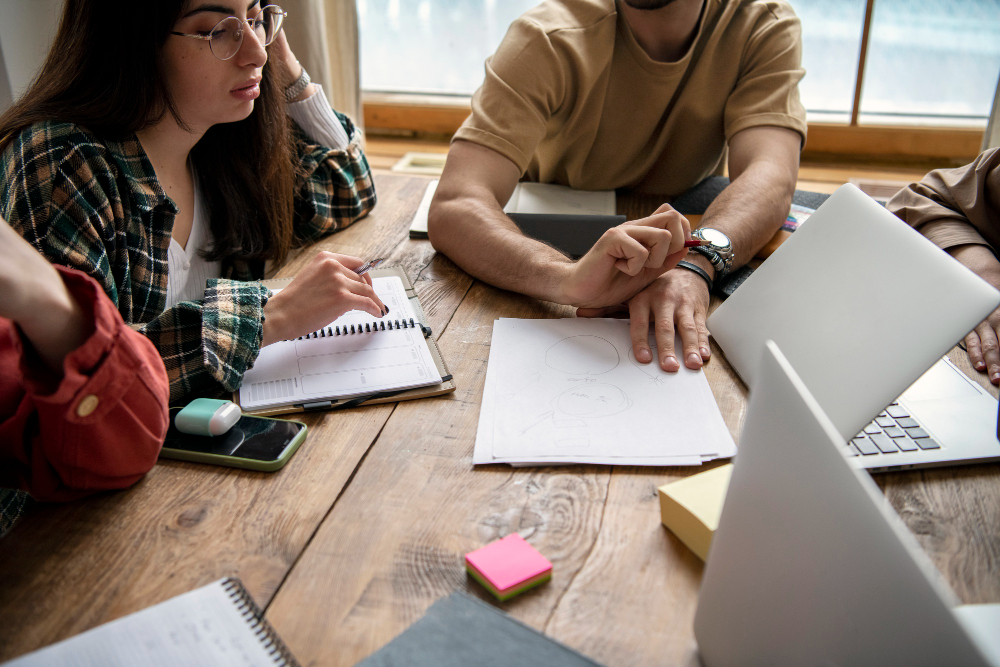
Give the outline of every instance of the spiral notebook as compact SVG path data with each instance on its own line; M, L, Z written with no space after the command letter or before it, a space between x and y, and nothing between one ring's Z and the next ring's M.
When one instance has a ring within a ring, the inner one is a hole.
M236 398L244 412L261 415L328 409L433 396L454 391L455 386L434 340L410 281L400 268L371 271L374 290L391 311L380 319L359 311L350 311L323 328L294 340L282 341L263 348L253 368L247 371ZM271 290L279 290L291 280L265 281Z
M153 667L183 665L187 667L299 667L298 662L280 639L238 579L226 578L108 623L6 663L4 667L66 666L83 667L130 667L134 665Z

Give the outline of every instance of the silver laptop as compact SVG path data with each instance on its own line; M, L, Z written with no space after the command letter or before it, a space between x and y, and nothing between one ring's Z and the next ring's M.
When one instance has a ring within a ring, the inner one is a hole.
M752 387L764 340L775 340L846 441L845 451L874 471L1000 459L1000 443L996 437L998 401L941 356L1000 304L1000 293L851 184L840 187L706 322L709 330L743 380Z
M750 665L836 666L841 665L973 666L1000 665L1000 605L957 605L956 598L869 476L838 451L845 444L836 428L773 342L768 341L751 392L749 407L723 512L707 559L693 627L701 656L707 666Z

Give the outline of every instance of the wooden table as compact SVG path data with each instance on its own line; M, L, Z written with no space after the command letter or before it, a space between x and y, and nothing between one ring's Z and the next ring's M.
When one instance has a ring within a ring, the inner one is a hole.
M373 652L417 620L431 603L457 589L489 599L465 574L461 555L498 537L518 531L555 564L552 582L499 606L513 616L607 665L698 664L692 624L703 563L660 524L656 487L701 469L588 466L518 469L503 466L473 467L471 460L494 318L503 317L561 317L572 310L499 290L475 281L424 242L407 239L408 222L422 195L426 179L380 173L376 178L380 202L371 217L317 244L318 248L364 256L388 256L410 274L459 390L451 396L305 416L310 430L306 443L281 472L261 473L163 460L134 488L69 504L36 507L0 544L0 660L14 657L225 576L240 577L301 662L307 665L351 665ZM896 509L963 602L1000 602L1000 465L980 465L875 476ZM745 408L746 391L715 346L706 372L731 432L738 437ZM658 202L630 197L623 212L634 218L652 211ZM312 248L286 266L281 275L293 275L312 256ZM983 375L972 372L965 354L955 349L952 359L987 387Z

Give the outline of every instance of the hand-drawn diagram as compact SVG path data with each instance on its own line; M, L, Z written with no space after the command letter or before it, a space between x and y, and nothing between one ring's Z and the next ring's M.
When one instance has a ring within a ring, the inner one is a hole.
M611 342L602 337L590 335L579 335L562 339L547 350L545 360L547 366L568 374L585 375L602 375L615 369L621 360L618 350Z
M618 387L607 384L586 384L567 390L553 400L553 406L558 413L574 417L604 417L613 415L623 411L630 406L630 402L626 394Z
M488 443L493 458L528 461L606 458L615 459L694 458L696 462L707 456L730 455L734 447L703 373L682 368L674 374L663 372L656 361L640 365L631 354L629 323L618 320L569 318L558 320L499 320L495 322L483 408L488 427L481 426L476 438ZM627 355L631 363L621 363Z
M563 338L550 346L545 352L545 366L560 373L561 382L573 382L572 386L564 390L543 406L543 412L535 414L519 433L522 437L530 431L540 429L559 445L586 448L589 444L589 433L592 420L619 414L631 407L631 401L620 387L607 383L595 384L591 377L610 373L620 365L621 355L617 347L604 337L593 335L578 335Z
M565 391L554 398L550 404L552 409L541 414L535 422L529 425L520 432L521 436L536 427L546 423L549 428L560 429L587 428L589 424L588 419L608 417L625 411L631 406L631 402L623 390L616 386L608 384L580 384ZM584 444L586 439L572 438L576 444Z

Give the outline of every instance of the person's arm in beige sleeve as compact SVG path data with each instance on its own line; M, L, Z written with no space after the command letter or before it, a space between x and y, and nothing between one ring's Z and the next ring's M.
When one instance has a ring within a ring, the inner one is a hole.
M709 208L702 220L702 226L719 230L730 238L734 252L733 267L744 265L775 233L787 215L796 181L801 137L797 132L781 127L753 127L739 133L730 140L729 157L730 184ZM677 269L663 275L628 303L633 347L637 360L644 363L653 360L648 341L649 323L653 322L660 367L669 372L679 371L680 365L675 348L675 332L680 335L684 365L691 369L698 369L711 357L706 321L710 295L707 282L693 271ZM712 263L703 255L691 252L685 260L700 266L714 281L716 277ZM603 310L582 310L580 316L602 316Z
M573 261L553 248L524 235L502 210L521 174L515 164L494 150L466 141L456 141L452 146L429 213L429 234L432 244L473 276L498 287L541 299L579 307L598 307L624 302L674 265L686 254L683 245L690 231L688 220L666 205L649 217L608 230L588 253L578 261Z
M971 164L955 169L933 170L919 182L909 185L894 196L886 206L889 210L923 234L993 286L1000 289L1000 262L996 254L1000 244L1000 149L992 149L983 153ZM992 313L969 334L964 341L972 364L978 371L987 373L993 384L1000 385L1000 308Z
M689 236L688 220L668 207L650 217L608 230L587 255L575 262L550 247L523 235L502 210L545 132L546 122L566 99L566 59L542 28L529 20L520 19L513 24L496 53L487 63L485 82L473 99L471 116L457 132L429 212L428 231L432 245L473 276L499 287L549 301L577 306L602 306L627 300L684 256L683 243Z

